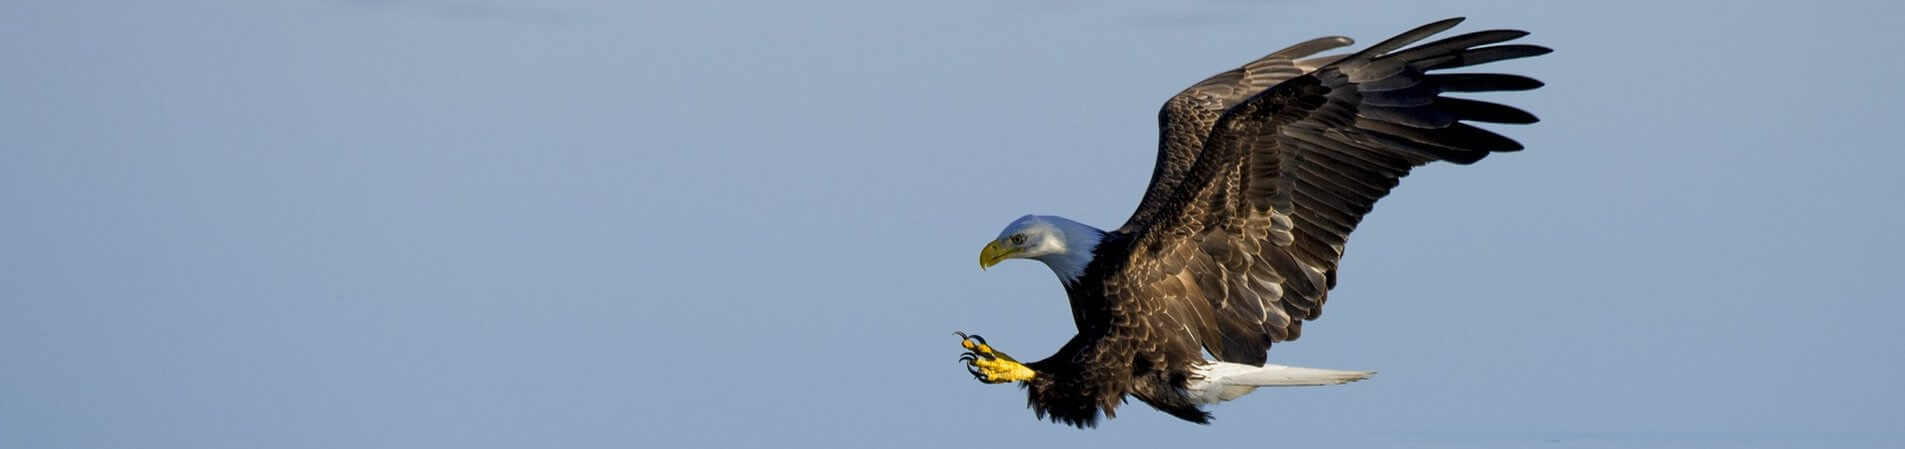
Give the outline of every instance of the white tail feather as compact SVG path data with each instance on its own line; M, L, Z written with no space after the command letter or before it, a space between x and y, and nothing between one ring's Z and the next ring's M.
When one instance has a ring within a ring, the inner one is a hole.
M1362 380L1374 375L1374 371L1345 371L1266 364L1262 367L1234 363L1213 361L1200 366L1193 371L1199 376L1186 387L1193 400L1203 404L1212 404L1232 400L1254 391L1257 387L1316 386L1335 385Z

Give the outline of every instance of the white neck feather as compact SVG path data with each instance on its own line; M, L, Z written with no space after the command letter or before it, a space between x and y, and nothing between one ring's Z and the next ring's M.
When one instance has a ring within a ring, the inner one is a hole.
M1045 217L1049 219L1063 243L1062 251L1038 256L1034 258L1047 264L1062 281L1068 283L1074 282L1081 276L1094 257L1094 252L1104 235L1104 231L1060 217Z

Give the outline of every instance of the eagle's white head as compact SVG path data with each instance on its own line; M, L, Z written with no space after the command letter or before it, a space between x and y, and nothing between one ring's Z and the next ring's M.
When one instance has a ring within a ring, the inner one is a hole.
M1071 282L1079 278L1093 258L1093 252L1106 232L1101 230L1057 216L1026 215L1009 224L998 236L983 249L980 255L980 264L983 270L1007 259L1034 259L1046 263L1062 281Z

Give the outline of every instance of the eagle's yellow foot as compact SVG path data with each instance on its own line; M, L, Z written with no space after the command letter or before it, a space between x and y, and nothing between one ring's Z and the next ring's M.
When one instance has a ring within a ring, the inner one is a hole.
M1031 380L1034 376L1034 371L1002 352L996 351L979 335L968 335L962 332L955 332L956 335L962 338L962 347L969 351L961 355L960 360L966 363L969 372L979 381L991 384Z

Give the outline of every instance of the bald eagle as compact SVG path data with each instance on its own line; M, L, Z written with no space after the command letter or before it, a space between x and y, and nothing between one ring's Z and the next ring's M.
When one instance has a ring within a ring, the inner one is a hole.
M1550 53L1546 47L1502 43L1528 34L1517 30L1481 31L1409 46L1460 23L1456 18L1424 25L1350 55L1315 56L1353 43L1346 37L1325 37L1297 44L1199 82L1166 101L1160 112L1160 145L1153 176L1137 210L1123 226L1108 232L1056 216L1027 215L1009 224L979 255L982 269L1008 259L1037 259L1057 274L1067 292L1078 333L1049 358L1023 364L988 344L981 336L960 334L967 371L984 383L1018 382L1028 393L1028 404L1038 417L1082 428L1095 426L1099 416L1112 417L1128 395L1183 420L1207 424L1211 417L1201 406L1234 399L1263 386L1331 385L1364 379L1374 373L1266 365L1266 352L1273 343L1298 339L1303 321L1317 319L1336 277L1346 238L1366 213L1413 168L1438 160L1467 165L1491 153L1522 150L1520 143L1466 122L1529 124L1538 120L1527 112L1500 104L1441 96L1447 92L1518 91L1541 87L1540 81L1519 75L1437 71Z

